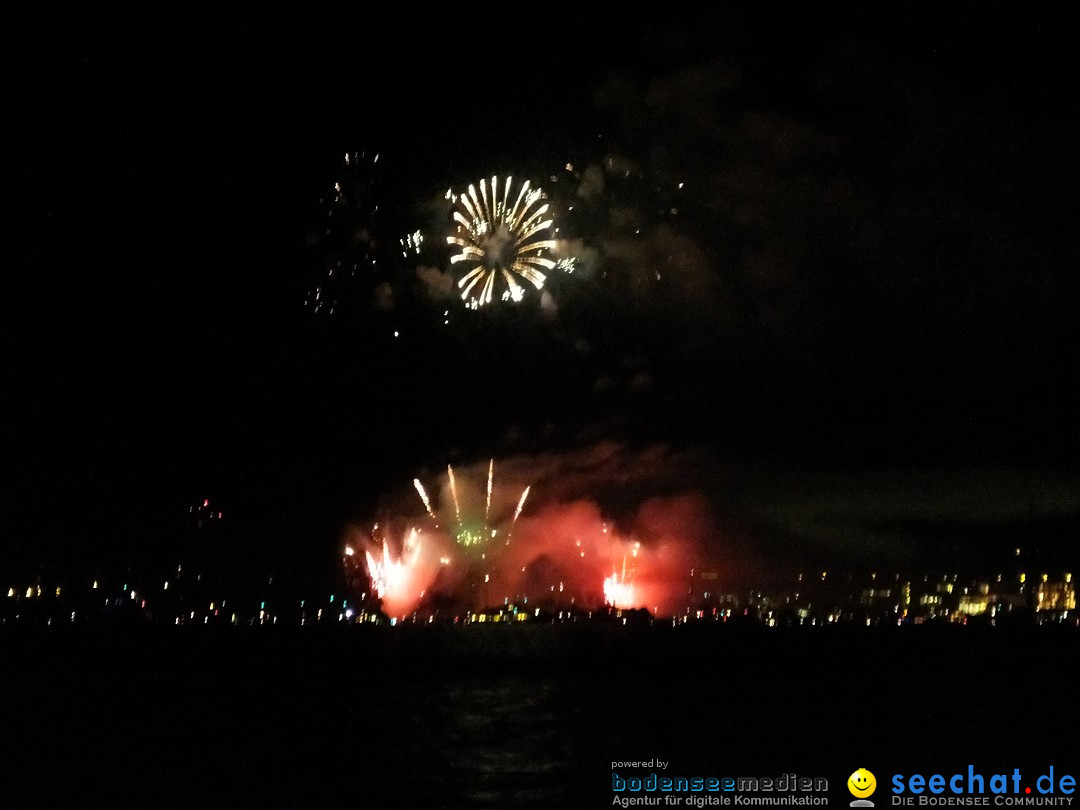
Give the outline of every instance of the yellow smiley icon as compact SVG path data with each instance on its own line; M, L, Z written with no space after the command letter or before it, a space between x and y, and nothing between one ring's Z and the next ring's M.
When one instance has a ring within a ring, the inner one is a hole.
M864 768L860 768L849 776L847 784L850 793L857 798L866 798L873 794L876 788L876 778L872 773Z

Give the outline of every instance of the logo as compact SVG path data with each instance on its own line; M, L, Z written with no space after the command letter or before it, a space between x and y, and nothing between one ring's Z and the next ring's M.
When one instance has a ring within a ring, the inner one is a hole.
M1019 768L1014 768L1012 773L984 774L976 772L973 765L968 765L966 774L962 772L951 774L893 774L892 779L892 806L936 805L949 806L977 804L1001 807L1061 805L1071 804L1076 786L1076 777L1070 774L1056 774L1052 764L1048 774L1039 775L1032 786L1030 777L1024 778ZM1066 794L1064 796L1050 795L1056 793ZM986 794L993 794L992 801Z
M866 799L874 793L877 784L874 774L864 768L860 768L853 772L847 781L849 791L855 799L850 803L849 807L874 807L874 803Z

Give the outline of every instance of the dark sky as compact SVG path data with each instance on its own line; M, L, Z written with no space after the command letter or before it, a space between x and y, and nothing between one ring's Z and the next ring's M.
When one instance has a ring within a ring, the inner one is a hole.
M525 16L419 6L304 16L255 6L224 11L55 12L16 25L5 97L9 223L3 328L3 540L16 556L136 546L197 498L216 497L278 547L333 534L342 519L425 468L501 455L576 450L595 442L664 443L721 456L844 470L886 466L1073 468L1080 445L1074 378L1078 364L1076 57L1064 13L959 7L874 11L848 6L718 10L703 2L647 12L550 6ZM387 245L433 222L429 203L449 186L510 172L552 184L582 269L550 286L557 313L531 305L471 314L437 296ZM353 305L334 318L312 317L302 304L327 256L320 240L326 200L347 151L379 153L377 234L384 268L352 289Z

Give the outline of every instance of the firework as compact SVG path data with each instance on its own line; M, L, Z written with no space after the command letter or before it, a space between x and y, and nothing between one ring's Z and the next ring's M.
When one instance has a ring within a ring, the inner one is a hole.
M512 521L511 528L516 524L518 518L521 513L523 506L531 488L531 486L527 486L524 491L523 491L519 501Z
M567 501L541 493L539 502L528 479L509 476L528 474L520 463L500 462L500 485L496 486L493 458L484 463L449 465L436 490L426 481L430 507L441 529L433 528L428 514L422 518L414 505L410 513L392 517L389 553L383 550L385 539L362 540L356 535L345 538L355 550L354 566L364 561L364 549L371 549L369 566L382 584L382 608L386 615L400 617L414 611L430 618L502 604L550 609L593 610L609 605L613 610L646 609L656 616L683 616L692 602L704 598L696 587L688 590L688 572L696 566L701 528L708 525L708 515L696 497L652 498L636 512L619 515L633 534L625 534L605 516L599 504L587 499ZM402 530L412 526L422 527L423 549L417 554L402 544ZM355 587L376 593L361 569Z
M506 535L505 545L509 545L513 532L515 526L523 508L526 499L532 486L530 485L525 488L519 500L508 531Z
M489 539L491 533L485 528L480 528L471 526L459 525L454 533L455 541L460 545L468 548L481 545Z
M635 542L630 552L629 569L626 552L623 555L621 573L614 570L611 575L604 580L603 587L605 602L617 608L630 608L635 606L635 591L633 582L636 571L638 557L641 546L640 542Z
M432 519L437 520L431 506L428 496L422 484L418 479L414 478L413 483L424 505L427 512Z
M462 298L473 307L492 303L497 285L501 290L500 299L518 302L524 297L523 280L539 291L547 278L545 272L554 269L557 263L543 254L555 247L555 241L544 237L554 222L551 218L545 219L550 207L547 203L538 205L543 196L541 189L531 189L528 181L523 182L515 198L511 194L512 178L507 176L500 195L499 177L493 176L490 181L479 180L479 195L474 185L455 199L459 206L452 214L457 227L455 234L447 237L447 243L461 250L450 258L452 264L463 264L465 271L458 283Z
M402 256L407 258L411 252L416 255L420 255L421 251L421 247L424 241L424 237L421 231L417 230L400 239L399 242L402 248Z
M429 500L431 511L422 518L414 505L409 514L387 516L386 528L354 527L343 540L343 562L353 591L370 593L387 617L400 619L412 612L428 621L502 604L554 610L646 609L656 616L685 616L689 605L708 596L695 587L692 571L698 563L698 542L693 533L708 520L695 498L652 499L636 513L621 516L635 534L627 535L606 519L599 505L586 499L567 502L537 497L523 479L516 487L507 479L516 465L506 463L499 474L504 485L495 488L493 460L450 468ZM451 497L451 473L458 503ZM441 529L428 522L432 513Z
M408 533L404 542L401 555L396 559L392 557L389 545L383 540L381 554L373 554L371 550L365 550L366 569L373 589L389 613L396 614L408 612L423 595L423 590L417 590L420 584L416 575L416 568L420 558L421 545L418 529L412 528Z
M481 546L497 535L498 530L491 525L491 508L493 492L493 482L494 464L493 459L489 461L483 522L478 521L478 509L468 509L469 514L463 515L461 496L459 492L456 474L451 464L447 466L448 481L454 510L454 526L451 533L458 545L469 547ZM425 489L419 479L413 479L413 483L423 502L428 514L438 527L437 518ZM511 532L521 512L531 487L526 487L522 494L510 525ZM469 506L468 497L471 488L466 487L464 491L466 500L464 505ZM509 543L510 532L506 536L506 542Z
M451 465L448 465L447 469L452 497L455 511L455 517L459 525L461 524L460 506L457 491L455 476Z
M631 608L634 604L634 589L632 584L622 580L618 573L613 572L610 576L604 579L603 586L604 599L607 604L617 608Z
M485 509L485 522L489 520L492 489L493 473L493 459L490 459L487 482L486 502Z
M319 224L311 233L308 241L313 251L310 278L304 302L307 311L320 317L328 317L369 307L375 302L375 291L385 279L379 269L381 251L376 237L380 232L378 154L351 152L345 154L339 177L320 199Z

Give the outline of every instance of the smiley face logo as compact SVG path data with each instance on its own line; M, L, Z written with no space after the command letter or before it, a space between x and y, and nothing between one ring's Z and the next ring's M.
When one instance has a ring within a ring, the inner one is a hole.
M864 768L859 768L848 778L847 785L850 793L857 798L862 799L868 797L873 794L876 788L876 778L872 773Z

